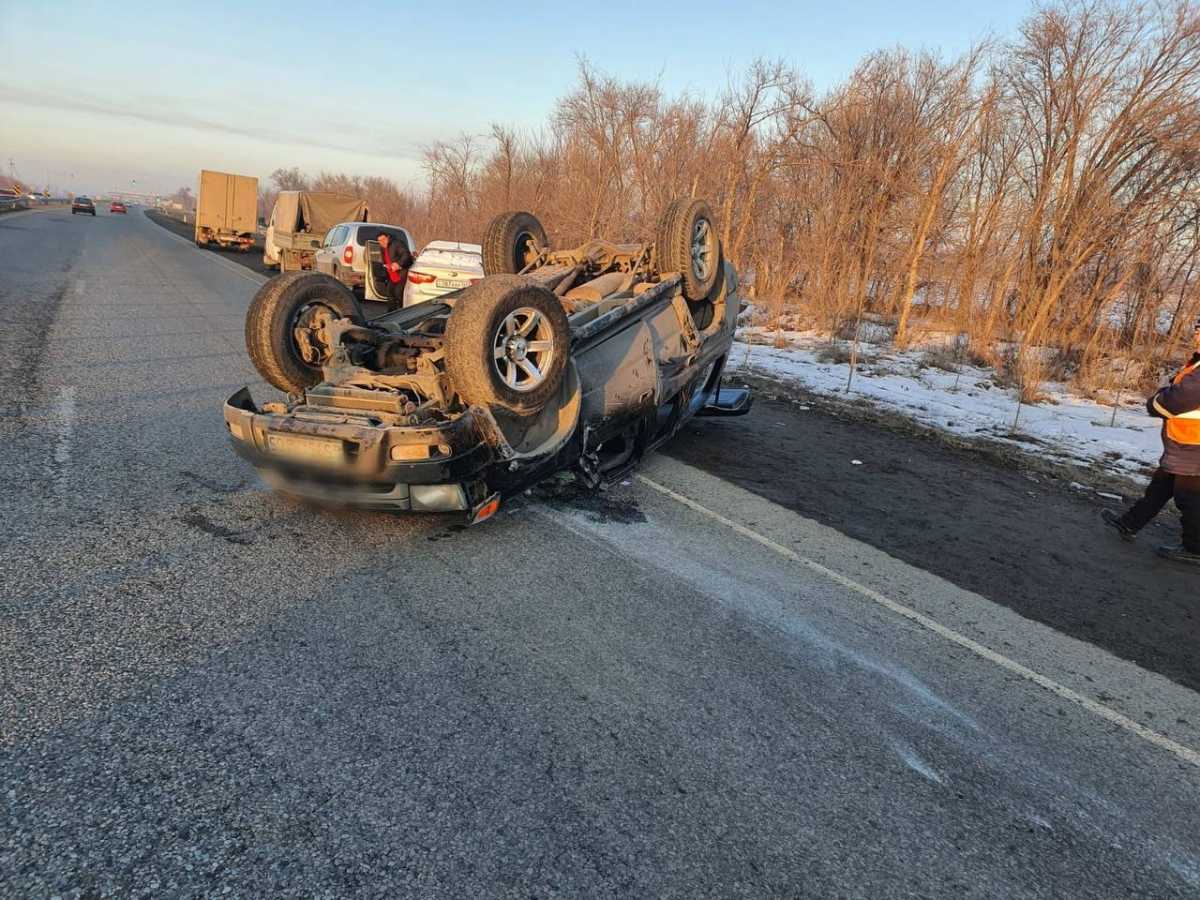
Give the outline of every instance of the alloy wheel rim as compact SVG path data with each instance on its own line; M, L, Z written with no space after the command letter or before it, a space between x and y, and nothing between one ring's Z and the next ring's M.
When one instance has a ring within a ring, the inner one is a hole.
M691 246L691 253L693 273L697 279L705 282L708 278L712 267L713 243L713 234L711 226L707 218L701 218L696 221L693 231Z
M507 314L495 332L492 343L493 365L498 378L509 389L522 393L534 390L544 384L556 354L551 326L546 317L537 308L521 307Z

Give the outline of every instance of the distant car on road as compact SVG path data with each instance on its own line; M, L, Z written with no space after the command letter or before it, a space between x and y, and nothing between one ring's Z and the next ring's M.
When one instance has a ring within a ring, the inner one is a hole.
M84 213L92 215L94 217L96 214L95 204L91 199L85 196L80 196L73 199L71 211L73 215L77 213Z
M125 204L119 201L113 201L109 206L110 213L116 213L125 214L127 211Z
M408 231L400 226L378 223L344 222L335 225L327 232L320 248L316 251L314 259L316 270L333 276L352 289L364 288L367 262L367 243L372 242L377 253L380 234L387 234L393 240L401 240L411 253L415 250L412 238Z
M432 241L422 250L409 270L404 290L403 306L407 307L434 299L477 283L484 277L482 245L449 241Z

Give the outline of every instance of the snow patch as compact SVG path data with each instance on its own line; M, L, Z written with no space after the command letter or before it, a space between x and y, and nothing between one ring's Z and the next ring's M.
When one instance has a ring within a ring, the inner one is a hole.
M1072 393L1065 385L1050 383L1043 386L1049 402L1019 406L1015 389L999 386L992 370L963 364L952 372L926 365L924 350L900 352L864 343L852 377L848 363L828 360L848 357L846 342L839 342L831 355L829 339L814 332L786 331L749 327L741 329L727 371L734 376L741 371L796 384L814 394L840 399L867 398L878 406L932 428L963 437L983 437L1063 461L1095 467L1123 476L1139 475L1156 465L1161 453L1160 422L1145 414L1140 398L1127 394L1114 419L1113 408Z

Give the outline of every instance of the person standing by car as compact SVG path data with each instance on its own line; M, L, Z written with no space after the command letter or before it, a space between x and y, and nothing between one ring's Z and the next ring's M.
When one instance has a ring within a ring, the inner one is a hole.
M396 242L387 233L381 233L378 239L382 252L388 283L389 310L402 307L406 273L413 263L412 252L401 242Z
M1108 509L1103 512L1105 522L1118 531L1123 539L1130 540L1158 514L1173 497L1182 517L1182 539L1180 545L1158 547L1157 554L1165 558L1200 565L1200 318L1195 322L1192 358L1173 378L1148 401L1147 408L1151 415L1164 419L1162 437L1164 448L1159 467L1146 490L1144 497L1121 516Z

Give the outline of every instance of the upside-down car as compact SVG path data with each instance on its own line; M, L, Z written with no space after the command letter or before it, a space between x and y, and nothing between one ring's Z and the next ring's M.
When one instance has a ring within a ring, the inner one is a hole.
M721 387L740 306L736 273L724 257L711 211L704 201L677 200L666 209L652 242L622 243L592 240L571 249L552 250L539 220L524 212L500 215L490 223L483 246L485 277L478 283L431 301L368 319L354 293L329 275L302 271L279 276L264 284L249 307L245 327L249 356L264 379L288 395L286 401L256 404L245 387L225 403L224 419L234 446L277 490L308 499L380 509L465 512L472 523L491 516L504 496L568 468L591 486L621 475L694 415L740 415L751 408L747 389ZM367 265L369 280L381 268Z

